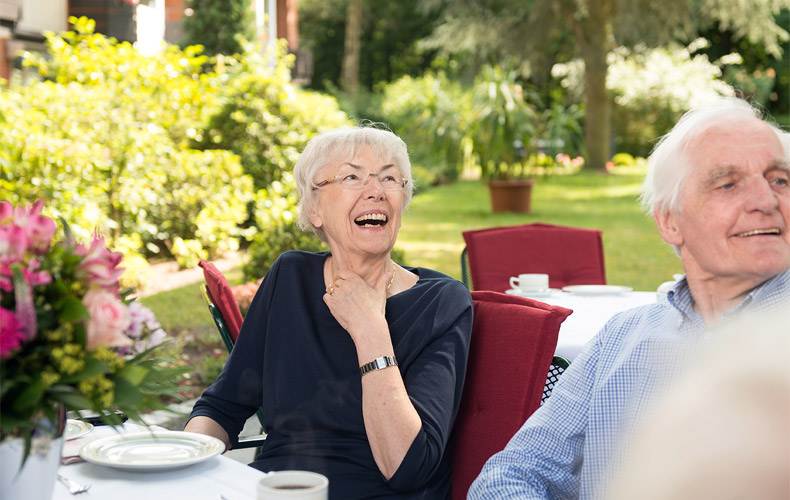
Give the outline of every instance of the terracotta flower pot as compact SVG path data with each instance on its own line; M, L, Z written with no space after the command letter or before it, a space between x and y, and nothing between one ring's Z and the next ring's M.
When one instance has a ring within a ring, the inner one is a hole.
M506 212L523 213L530 213L531 209L531 193L532 187L535 183L535 179L522 179L520 180L493 180L489 182L489 188L491 200L492 213Z

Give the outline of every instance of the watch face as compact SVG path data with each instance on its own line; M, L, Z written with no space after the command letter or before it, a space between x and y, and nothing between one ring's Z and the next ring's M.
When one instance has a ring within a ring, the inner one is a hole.
M388 366L386 362L386 358L382 357L383 358L378 358L374 361L376 365L376 369L382 369Z

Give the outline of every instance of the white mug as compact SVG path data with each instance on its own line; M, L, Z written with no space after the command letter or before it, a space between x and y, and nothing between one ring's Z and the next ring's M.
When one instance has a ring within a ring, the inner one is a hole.
M536 273L519 274L518 277L510 277L510 286L523 292L546 292L549 288L549 278L548 274Z
M324 476L315 472L294 470L268 472L263 478L258 481L257 488L257 500L327 500L328 494L328 479Z

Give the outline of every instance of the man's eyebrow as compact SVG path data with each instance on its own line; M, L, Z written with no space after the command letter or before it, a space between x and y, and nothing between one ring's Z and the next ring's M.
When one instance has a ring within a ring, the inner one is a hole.
M777 170L785 171L786 172L790 172L790 160L782 158L778 158L766 169L765 173Z
M740 169L735 165L725 164L720 164L715 166L712 170L710 170L705 181L705 186L711 186L715 184L720 180L727 177L737 173Z

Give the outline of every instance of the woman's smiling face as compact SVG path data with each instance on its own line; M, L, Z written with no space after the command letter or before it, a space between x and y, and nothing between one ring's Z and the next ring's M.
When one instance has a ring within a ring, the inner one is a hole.
M320 183L326 179L337 179L321 187L315 212L310 215L310 221L314 226L323 230L329 245L333 252L353 253L365 257L377 257L388 256L395 243L401 225L404 195L402 189L385 190L380 179L386 179L391 182L390 175L397 178L401 177L398 167L387 159L375 155L369 147L360 148L352 159L327 166L320 170L318 178L312 180L316 183ZM340 180L345 178L356 178L368 181L359 189L348 189Z

